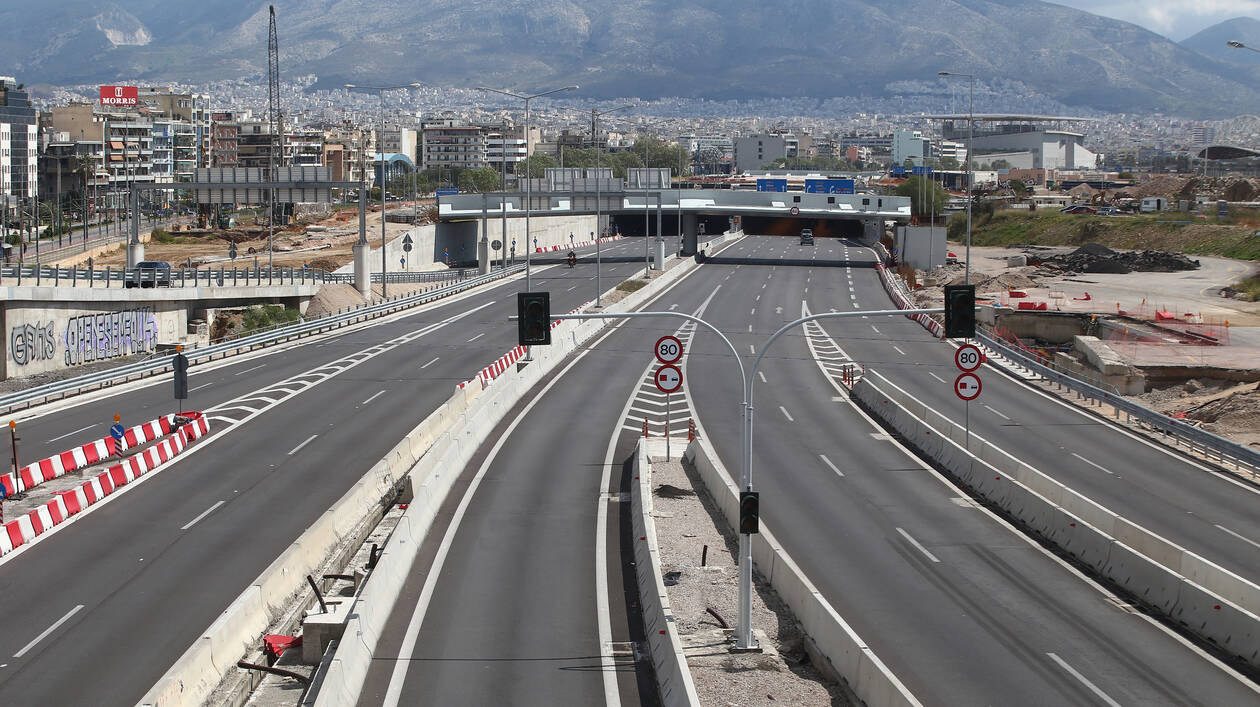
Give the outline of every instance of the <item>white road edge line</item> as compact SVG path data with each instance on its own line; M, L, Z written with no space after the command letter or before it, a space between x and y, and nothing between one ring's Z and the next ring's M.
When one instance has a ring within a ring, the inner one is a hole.
M183 530L187 530L193 526L198 522L218 508L226 502L221 500L211 506L179 529Z
M295 448L288 452L288 456L292 456L316 438L318 437L318 434L314 434L309 437Z
M896 529L898 533L930 560L938 564L941 561L901 527L897 527Z
M52 633L67 621L84 608L84 605L76 605L76 606L15 654L13 658L21 658L42 640Z
M842 478L846 475L840 470L830 461L826 455L818 454L819 458L834 472Z
M1113 699L1092 682L1053 652L1047 652L1047 656L1086 687L1104 702L1112 707L1121 707L1120 704Z
M387 391L381 390L367 399L362 402L361 405L367 405L378 397L382 395Z
M82 428L59 436L48 440L47 441L51 443L79 433L87 430L92 428L95 425L89 425Z
M1218 524L1215 524L1215 527L1235 537L1256 547L1260 547L1260 543L1259 543L1236 532Z
M1077 453L1073 452L1071 455L1079 460L1088 464L1110 475L1115 475L1114 472Z

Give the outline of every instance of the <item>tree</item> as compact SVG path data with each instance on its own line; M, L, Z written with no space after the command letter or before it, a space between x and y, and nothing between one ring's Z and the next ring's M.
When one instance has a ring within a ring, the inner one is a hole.
M941 169L950 170L954 170L960 168L960 162L956 159L952 157L945 157L938 160L938 165Z
M655 137L641 136L636 141L630 151L642 159L646 153L646 166L652 168L671 168L676 176L681 170L684 177L689 171L688 166L690 156L687 150L681 146Z
M927 217L933 213L940 214L944 212L944 207L948 200L948 193L934 181L918 176L911 176L894 190L894 195L910 197L912 202L912 215L916 217Z
M488 167L463 170L458 176L458 183L460 191L479 193L497 191L500 187L500 174L495 170Z
M536 179L545 177L546 169L559 167L558 162L554 157L547 154L535 152L524 160L518 167L518 174L526 175L530 178Z
M1007 160L1003 159L997 159L992 162L991 168L995 170L1004 169L1010 169L1011 165Z
M1027 186L1021 179L1012 179L1009 183L1011 189L1016 197L1021 199L1026 197L1029 191Z

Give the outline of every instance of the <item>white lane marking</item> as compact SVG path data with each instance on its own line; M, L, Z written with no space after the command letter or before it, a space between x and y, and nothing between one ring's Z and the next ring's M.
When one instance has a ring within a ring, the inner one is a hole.
M473 337L468 340L467 339L467 343L470 343L477 340L485 335L485 332L482 332Z
M440 357L434 357L433 359L426 363L419 368L422 370L428 367L439 360Z
M985 404L984 407L994 414L1004 419L1009 421L1011 418L1000 412L989 405Z
M750 344L749 346L750 352L750 354L755 354L756 350L754 345Z
M89 425L82 428L62 435L48 440L48 442L54 442L79 433L87 430L92 428L95 425Z
M225 503L222 499L211 506L179 529L183 530L187 530Z
M250 368L246 370L235 373L234 376L239 376L262 368L266 366L266 364L261 364L261 365Z
M761 299L761 295L760 294L756 296L755 301L759 301Z
M784 406L780 405L779 408L783 414L789 422L794 422L794 418L790 414L785 408Z
M1099 698L1108 705L1112 707L1120 707L1120 704L1113 699L1092 682L1053 652L1048 652L1046 655L1062 668L1085 686Z
M678 305L679 304L675 303L670 305L669 310L671 311L675 310L678 306Z
M875 325L871 325L872 330L876 333L880 333L878 329Z
M893 345L892 348L902 355L906 355L905 352L895 345Z
M946 381L938 375L933 372L928 372L929 375L937 380L942 383L947 383L947 381Z
M319 434L314 434L316 435L312 435L303 442L289 452L288 451L288 455L293 455L316 438Z
M750 316L753 315L755 315L756 311L756 309L754 308L750 310Z
M1104 472L1114 476L1114 472L1079 454L1073 452L1071 455L1079 460L1088 464Z
M387 391L382 390L374 394L367 399L362 402L361 405L367 405L378 397L382 395Z
M752 331L752 326L750 323L747 328L748 332L751 333Z
M1259 548L1260 548L1260 543L1257 542L1223 526L1216 524L1215 527L1241 540Z
M763 383L767 383L767 380L763 371L758 371L758 374L760 378Z
M576 284L575 286L569 288L565 291L572 291L577 288Z
M615 326L605 335L588 346L541 390L526 406L497 440L469 485L449 524L437 551L410 620L391 675L386 695L382 703L382 707L397 707L428 607L457 532L475 493L504 444L510 439L514 431L543 397L575 366L592 350L619 329ZM611 629L605 612L599 616L599 629L601 644L601 671L604 675L605 700L610 707L618 707L620 702L616 684L617 669L611 654ZM606 611L607 591L606 576L601 579L597 557L597 587L603 587L604 591L597 590L598 611ZM596 537L596 551L598 556L607 540L606 536ZM611 461L603 466L606 472L610 471ZM601 492L607 488L606 479Z
M818 454L819 458L834 472L841 477L845 476L843 472L836 467L828 458L828 457L822 454Z
M901 527L897 527L896 530L900 534L910 543L930 560L938 564L941 561Z
M766 289L767 285L764 283L763 282L762 289Z
M36 645L85 607L83 605L76 605L76 606L15 654L13 658L20 658L28 652Z
M207 383L190 389L189 392L193 392L210 386L214 383Z

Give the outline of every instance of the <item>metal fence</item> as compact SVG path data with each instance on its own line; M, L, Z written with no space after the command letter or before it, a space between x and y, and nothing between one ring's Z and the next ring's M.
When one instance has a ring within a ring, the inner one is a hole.
M363 306L290 325L280 326L236 339L186 351L190 364L209 361L236 353L316 334L389 314L451 295L523 271L526 265L520 264L470 278L427 292L399 296L383 302ZM101 371L50 383L0 397L0 410L5 413L79 393L150 376L170 370L174 356L165 355Z
M0 267L0 286L34 285L38 286L137 287L258 286L327 283L354 283L354 275L350 273L336 273L314 268L281 267L227 268L173 268L169 271L156 269L96 268L83 269L29 266ZM426 272L390 272L384 277L388 283L423 283L465 279L475 273L475 269L446 269ZM378 272L370 275L371 282L382 282L382 274Z
M1115 407L1117 418L1122 411L1128 420L1136 419L1162 435L1176 446L1199 452L1210 461L1214 459L1223 466L1232 465L1236 470L1249 472L1254 480L1260 470L1260 452L1135 403L1114 392L1114 388L1109 391L1045 364L1001 340L982 331L977 331L977 338L986 346L1019 365L1049 381L1074 391L1082 397Z

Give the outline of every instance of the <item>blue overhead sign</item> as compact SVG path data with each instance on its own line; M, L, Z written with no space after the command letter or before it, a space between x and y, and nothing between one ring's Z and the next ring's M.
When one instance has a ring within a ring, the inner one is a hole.
M896 164L892 166L892 175L904 175L906 172L905 165Z
M851 179L805 179L805 192L810 193L847 194L855 194L855 182Z
M756 190L760 192L787 192L787 179L757 179L756 186Z
M439 188L435 190L436 196L440 196L455 195L459 194L459 190L455 188Z

